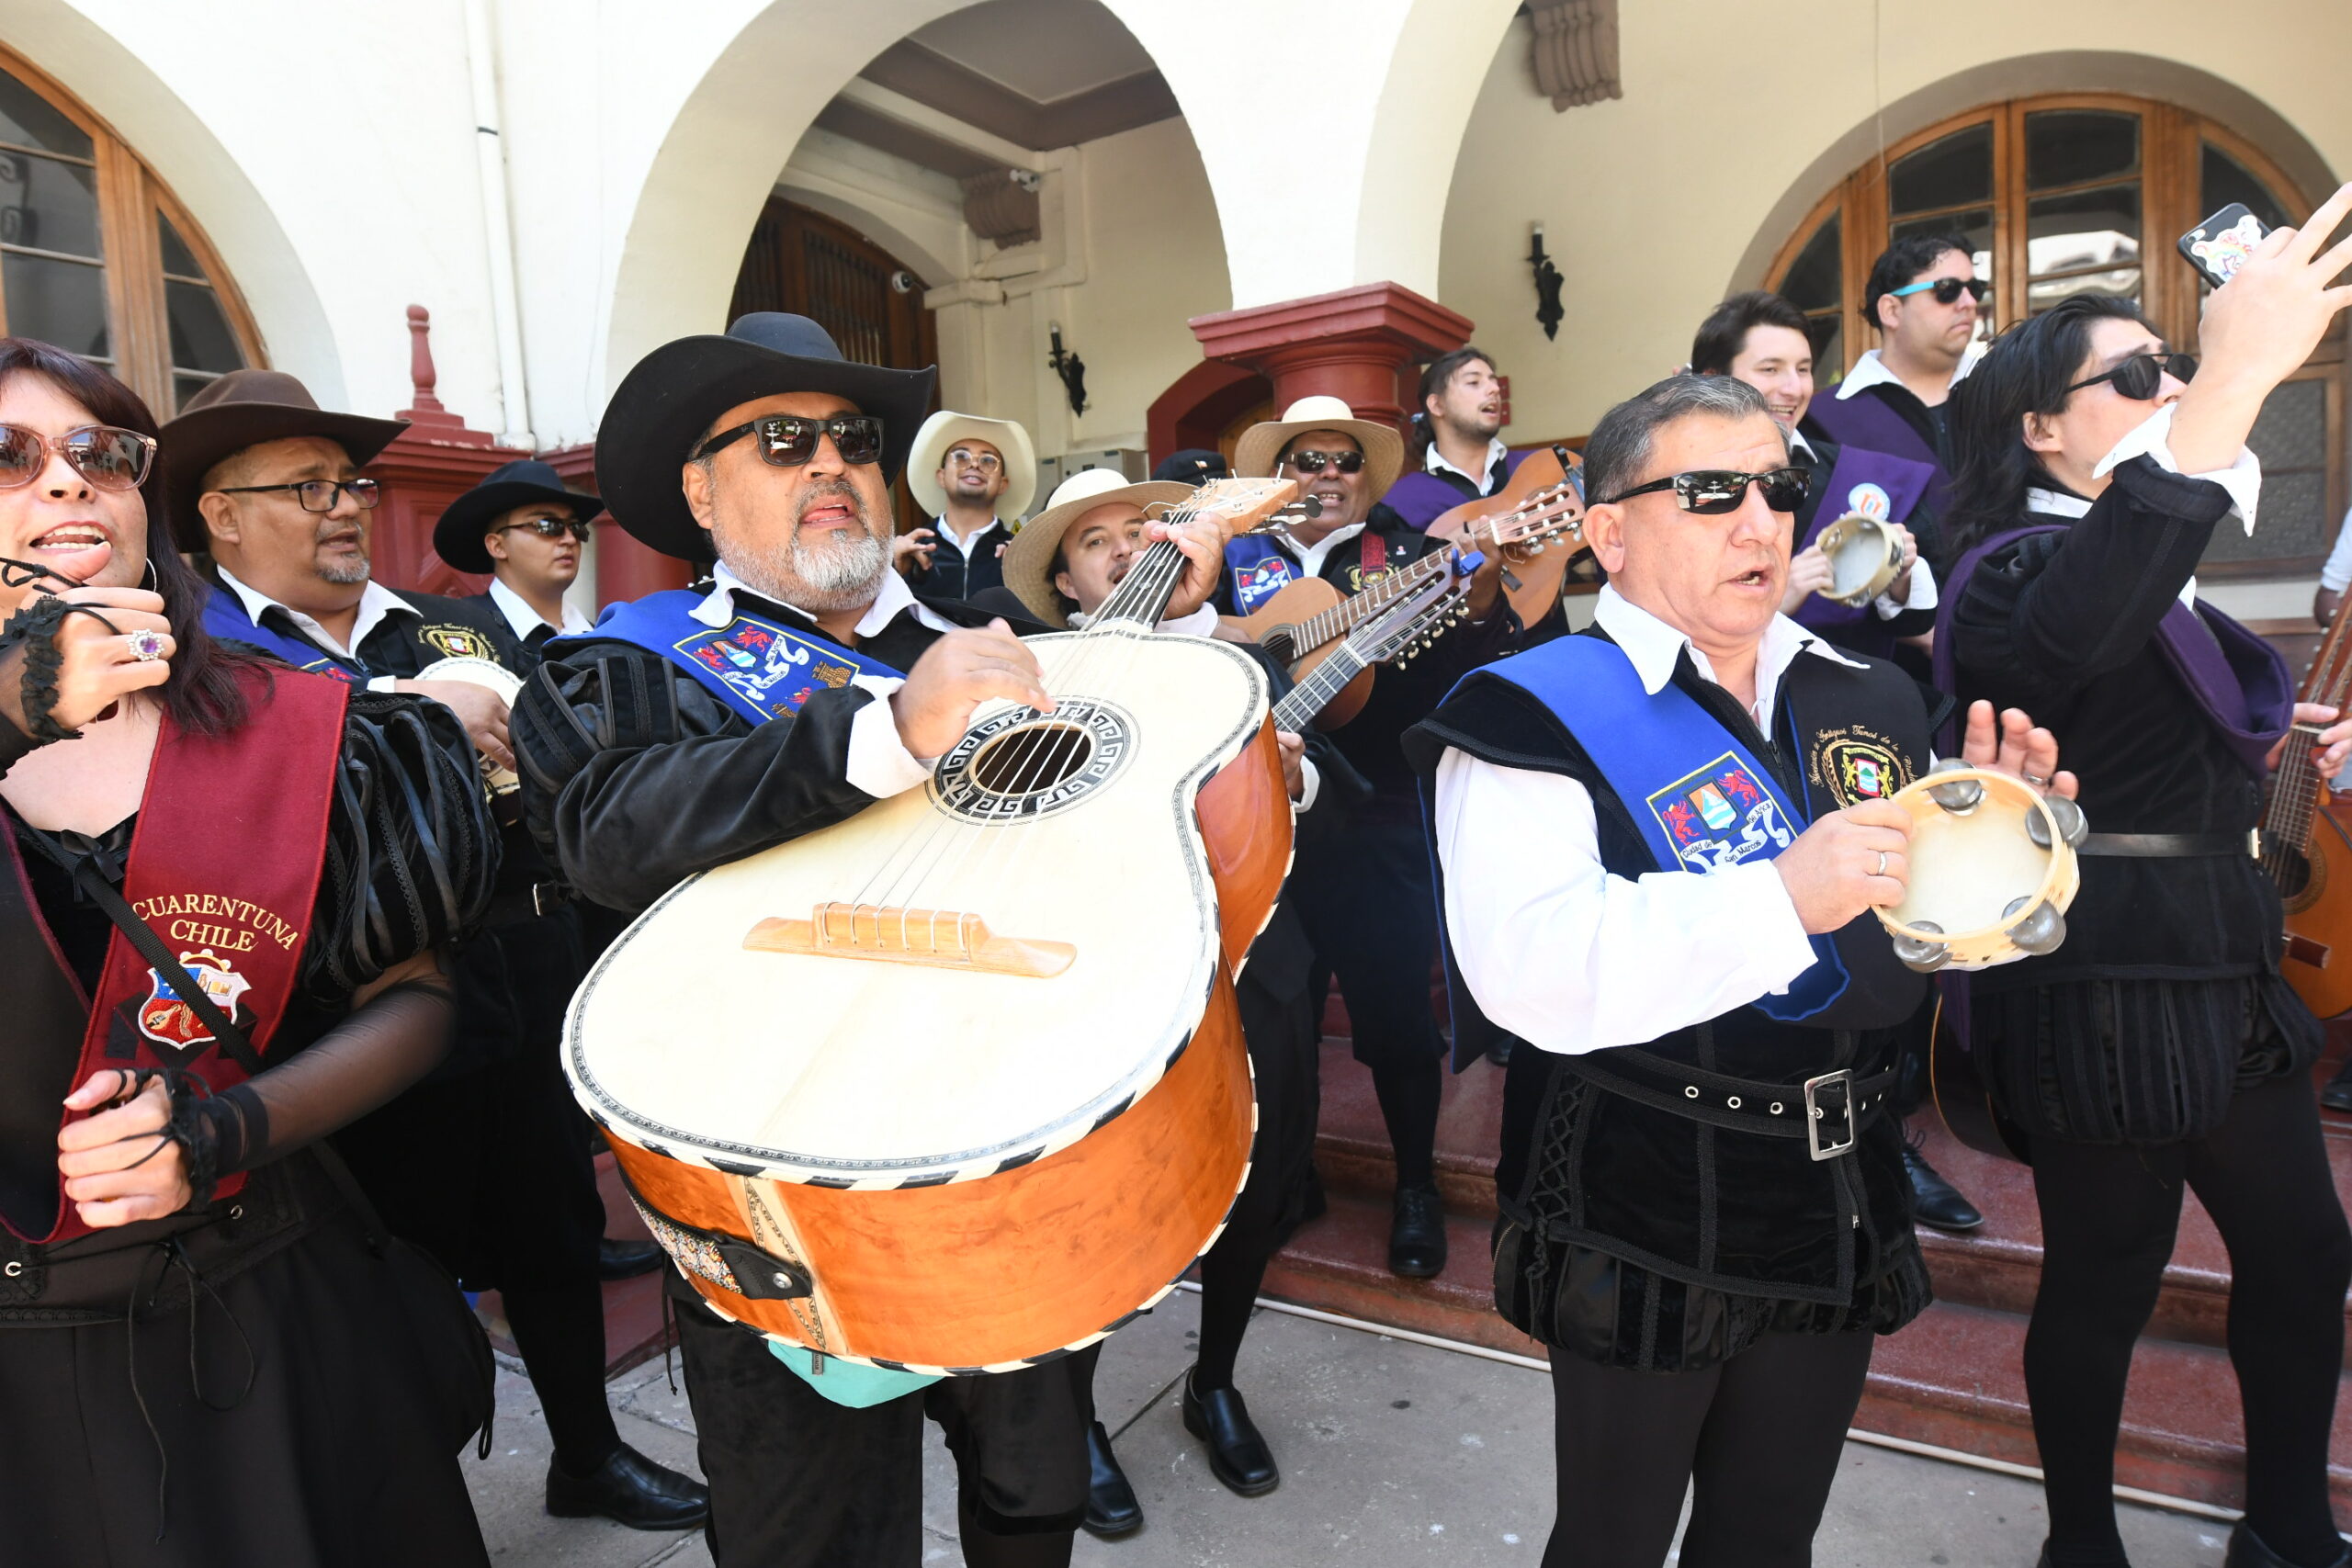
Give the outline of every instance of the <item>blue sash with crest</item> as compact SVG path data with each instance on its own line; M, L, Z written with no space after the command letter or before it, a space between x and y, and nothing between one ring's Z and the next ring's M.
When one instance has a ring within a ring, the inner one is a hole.
M1566 637L1474 672L1506 681L1531 694L1567 728L1632 815L1660 870L1710 874L1739 864L1775 859L1812 820L1808 802L1785 799L1770 772L1693 698L1669 682L1654 695L1645 692L1630 658L1614 643L1581 635ZM1845 993L1850 979L1830 935L1811 937L1816 961L1782 993L1762 996L1750 1005L1777 1021L1800 1023L1823 1012Z
M358 660L336 658L307 640L282 632L249 617L241 598L222 587L212 586L200 616L203 626L216 639L255 649L279 659L298 670L355 685L364 684L371 673Z
M816 691L845 686L859 674L900 678L903 672L819 637L738 610L727 625L713 628L692 616L705 596L687 590L669 590L606 608L592 633L551 640L545 646L548 658L561 659L569 646L594 638L621 639L662 656L690 674L737 714L754 725L796 713Z
M1245 535L1229 542L1224 553L1237 614L1247 616L1263 606L1276 592L1302 579L1302 568L1272 539L1262 535Z

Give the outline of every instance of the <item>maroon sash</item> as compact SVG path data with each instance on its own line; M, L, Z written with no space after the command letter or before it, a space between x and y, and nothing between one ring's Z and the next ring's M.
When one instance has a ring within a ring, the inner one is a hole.
M153 756L129 856L122 897L265 1055L294 988L321 880L348 686L336 681L280 671L245 682L254 718L224 739L194 737L166 717ZM38 944L53 968L28 987L36 995L59 995L58 979L87 1010L69 1089L103 1068L171 1067L187 1072L216 1094L245 1078L167 979L148 964L119 931L110 939L96 999L88 1002L39 916L11 833L0 832L0 916L18 931L0 946L23 954ZM54 1185L54 1135L46 1149L11 1152L47 1161L53 1210L47 1216L23 1213L28 1182L9 1181L16 1202L0 1206L0 1223L23 1240L52 1244L88 1233ZM220 1178L215 1195L232 1195L243 1183L242 1172Z

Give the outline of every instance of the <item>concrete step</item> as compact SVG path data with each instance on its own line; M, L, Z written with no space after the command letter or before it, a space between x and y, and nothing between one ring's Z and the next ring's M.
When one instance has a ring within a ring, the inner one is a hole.
M1347 1037L1327 1035L1321 1043L1321 1096L1316 1161L1327 1190L1378 1200L1385 1209L1394 1190L1394 1158L1369 1072L1354 1060ZM1496 1214L1493 1181L1500 1135L1503 1070L1492 1063L1481 1059L1462 1075L1446 1075L1436 1140L1438 1184L1450 1212L1489 1222Z
M1327 1214L1304 1225L1269 1266L1261 1292L1267 1296L1356 1318L1540 1358L1545 1349L1505 1323L1494 1311L1489 1247L1490 1221L1459 1213L1447 1215L1449 1263L1434 1280L1410 1280L1389 1272L1387 1262L1390 1201L1333 1192Z

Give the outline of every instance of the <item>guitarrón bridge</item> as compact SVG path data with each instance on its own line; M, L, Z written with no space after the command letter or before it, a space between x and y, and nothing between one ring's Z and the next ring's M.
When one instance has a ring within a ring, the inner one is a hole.
M981 918L972 913L836 902L817 904L809 920L772 917L759 921L742 940L745 950L926 965L1042 978L1059 975L1075 961L1076 946L1061 942L995 936Z

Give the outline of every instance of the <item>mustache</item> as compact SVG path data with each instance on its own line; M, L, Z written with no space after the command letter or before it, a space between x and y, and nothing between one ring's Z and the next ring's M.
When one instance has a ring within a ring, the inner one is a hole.
M870 534L873 530L867 508L861 495L845 480L819 481L804 491L798 502L795 520L796 529L808 514L819 505L836 502L846 504L863 527Z

